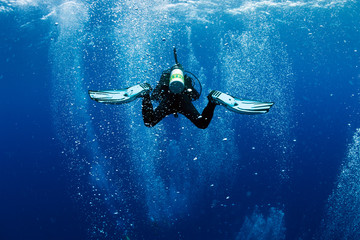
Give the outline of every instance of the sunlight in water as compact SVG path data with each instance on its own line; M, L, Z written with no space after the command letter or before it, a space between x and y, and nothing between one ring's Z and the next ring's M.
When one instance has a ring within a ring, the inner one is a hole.
M143 228L156 234L162 231L177 232L176 227L189 227L183 222L194 221L193 214L223 220L215 210L231 215L235 223L222 226L227 235L238 239L285 239L285 211L269 206L265 214L256 207L250 217L244 213L265 200L251 197L254 186L268 188L272 184L277 191L291 182L293 175L292 162L294 158L294 148L302 144L294 135L296 107L294 95L296 77L291 52L284 35L298 34L308 41L308 45L294 44L309 49L311 60L319 60L322 34L337 23L313 23L315 10L330 16L348 2L344 0L324 1L170 1L132 1L55 1L1 0L0 12L7 14L17 9L39 7L43 14L36 20L26 21L19 25L24 29L48 23L49 33L44 39L49 42L49 59L52 69L51 107L56 134L63 147L64 160L68 167L76 197L86 216L89 233L93 239L108 237L109 233L116 232L115 240ZM194 103L197 109L203 109L208 102L207 95L213 88L242 98L276 102L272 112L259 116L237 115L221 106L217 107L210 128L199 131L183 115L176 119L169 115L153 129L144 128L141 111L141 99L125 105L103 105L90 100L87 90L112 90L147 82L154 88L163 70L173 66L172 48L177 47L180 61L185 68L199 77L203 86L203 94L200 100ZM358 237L353 231L358 228L360 203L357 184L360 180L359 148L360 130L357 130L338 179L337 185L328 201L328 212L323 224L324 240L333 237L343 239ZM197 233L220 234L223 229L211 229L195 223L192 230ZM261 184L267 176L274 182ZM317 33L314 29L326 27L325 31ZM249 187L248 179L257 183ZM264 170L262 163L270 164ZM335 231L341 225L342 233ZM275 197L281 205L283 199ZM251 169L254 164L259 169Z

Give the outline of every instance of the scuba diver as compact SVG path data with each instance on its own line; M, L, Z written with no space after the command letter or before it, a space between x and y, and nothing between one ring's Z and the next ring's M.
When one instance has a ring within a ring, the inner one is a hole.
M175 65L169 69L163 71L159 82L151 94L152 89L149 83L145 83L139 84L125 89L105 91L89 91L90 98L98 102L112 104L121 104L130 102L140 97L143 97L142 106L142 113L145 126L149 127L153 127L165 117L173 113L176 118L178 113L182 114L190 120L197 127L203 129L207 128L212 119L216 105L221 105L234 112L242 114L258 114L267 113L274 103L272 102L262 102L247 100L241 100L232 96L216 90L211 91L207 97L209 101L207 105L200 114L192 103L200 97L202 90L201 88L199 93L194 86L194 78L200 82L195 75L190 72L184 70L184 69L177 59L176 49L174 48ZM154 111L151 100L160 102L158 106Z

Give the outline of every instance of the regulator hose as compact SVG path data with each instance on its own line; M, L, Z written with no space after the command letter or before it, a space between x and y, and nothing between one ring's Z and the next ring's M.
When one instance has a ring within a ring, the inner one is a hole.
M179 64L177 59L177 55L176 48L174 48L173 52L174 50L174 57L176 65L178 65Z
M200 88L199 96L201 96L202 92L202 85L198 78L197 79L196 75L191 72L187 71L185 71L185 73L190 74L198 81ZM195 89L195 84L193 80L192 83L192 84Z

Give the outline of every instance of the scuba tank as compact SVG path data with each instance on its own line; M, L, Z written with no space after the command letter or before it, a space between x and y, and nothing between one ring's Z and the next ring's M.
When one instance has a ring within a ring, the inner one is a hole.
M201 83L197 77L192 73L188 71L184 71L182 65L178 62L177 57L176 48L174 48L174 54L175 62L176 64L170 69L170 73L169 86L170 91L176 94L183 92L185 88L185 83L184 79L185 73L189 75L189 74L194 78L196 79L199 84L200 89L199 94L200 96L202 92L202 87ZM192 87L196 86L192 78L190 78L192 82Z
M184 90L185 86L184 78L184 74L182 70L179 66L175 65L172 69L171 74L170 72L169 88L171 92L176 93L174 94L180 93Z
M176 65L174 65L171 69L170 77L169 82L169 87L170 91L176 94L181 93L184 89L185 88L184 73L181 64L178 63L177 58L176 50L174 47L174 56Z

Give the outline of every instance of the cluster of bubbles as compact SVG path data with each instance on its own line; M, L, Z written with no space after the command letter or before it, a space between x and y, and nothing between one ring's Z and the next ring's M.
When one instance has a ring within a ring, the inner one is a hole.
M321 239L356 239L360 238L360 188L359 184L360 178L360 129L357 129L354 134L352 143L349 146L348 152L339 175L335 188L329 198L327 206L327 212L322 224L322 232Z

